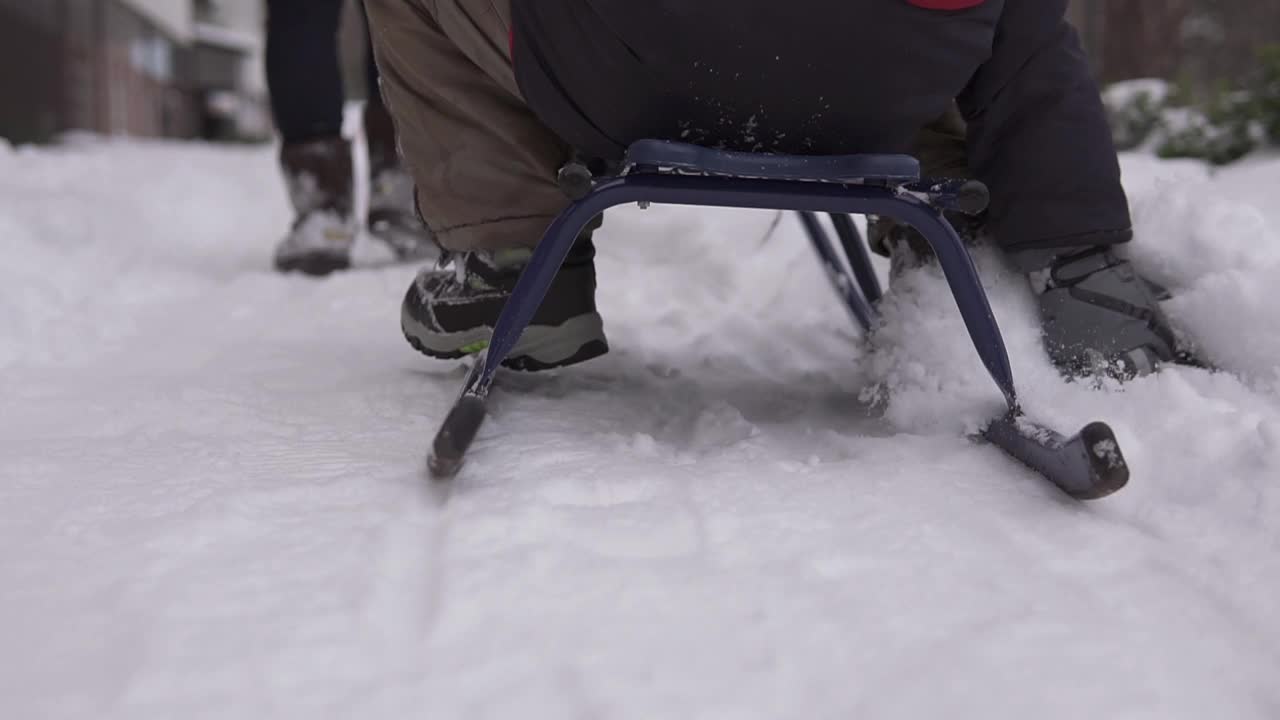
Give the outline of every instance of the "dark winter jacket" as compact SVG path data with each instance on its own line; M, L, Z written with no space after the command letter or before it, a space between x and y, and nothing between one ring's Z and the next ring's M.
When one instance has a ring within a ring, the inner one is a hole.
M1128 240L1130 221L1115 154L1100 99L1075 32L1064 19L1066 0L903 0L512 0L514 61L521 91L539 117L569 143L589 154L616 159L634 139L658 137L742 150L812 154L909 151L917 131L957 101L968 123L968 161L971 172L989 185L992 197L988 227L1005 246L1048 247Z

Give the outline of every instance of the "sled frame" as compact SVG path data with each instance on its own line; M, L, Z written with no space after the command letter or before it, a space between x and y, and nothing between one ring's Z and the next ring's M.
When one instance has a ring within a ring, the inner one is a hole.
M1070 438L1029 419L1019 407L1013 376L1003 338L970 255L943 210L979 214L987 205L987 189L975 180L921 180L916 159L901 155L794 156L728 152L675 142L644 140L632 145L617 172L597 178L581 167L569 168L578 181L573 200L549 226L520 277L497 322L489 345L470 370L457 398L434 439L428 463L432 477L443 481L457 474L486 414L486 403L498 371L538 309L575 241L592 220L609 208L631 203L796 211L838 295L858 325L867 333L875 327L881 291L869 253L850 216L859 214L889 217L914 227L930 245L945 276L976 352L1006 401L1007 411L988 425L979 435L1008 455L1024 463L1075 499L1095 499L1111 494L1126 485L1130 472L1111 428L1095 421ZM818 214L829 215L839 243L831 241Z

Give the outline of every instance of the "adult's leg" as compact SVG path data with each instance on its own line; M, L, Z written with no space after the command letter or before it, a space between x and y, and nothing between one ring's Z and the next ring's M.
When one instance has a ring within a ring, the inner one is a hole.
M282 141L280 161L296 217L289 232L275 251L276 269L319 275L348 267L355 231L352 217L354 202L351 147L342 136L344 96L337 35L343 6L342 0L267 0L266 72L273 116Z
M364 64L366 88L366 101L363 120L369 148L371 175L376 178L382 172L399 168L400 163L393 121L383 99L380 84L380 76L375 57L372 39L366 34L367 41L365 51ZM363 0L359 4L366 33L369 26L367 9Z
M360 20L365 31L365 53L363 58L365 74L366 96L363 113L363 125L368 151L369 190L367 226L372 236L382 241L401 260L424 260L438 256L438 249L429 231L419 216L414 195L414 183L401 161L394 123L384 101L372 39L369 34L368 14L364 2L359 1Z
M272 110L277 129L286 145L339 137L342 131L344 95L337 37L343 5L342 0L267 0L266 72Z

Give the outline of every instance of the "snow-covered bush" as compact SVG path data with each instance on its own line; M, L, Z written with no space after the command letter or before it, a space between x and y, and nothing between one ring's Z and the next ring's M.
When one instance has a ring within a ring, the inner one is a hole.
M1256 149L1265 138L1251 94L1241 91L1223 91L1203 107L1168 107L1163 111L1157 132L1156 152L1162 158L1189 158L1202 159L1216 165L1224 165L1236 161Z
M1103 97L1115 144L1119 150L1133 150L1143 145L1157 128L1171 92L1170 83L1159 79L1139 79L1116 83L1105 89Z
M1194 94L1163 80L1145 79L1116 83L1105 90L1103 96L1115 144L1119 150L1148 150L1166 158L1196 158L1218 165L1231 163L1247 155L1266 142L1280 143L1280 46L1272 46L1261 51L1256 72L1239 86L1225 86L1212 93Z

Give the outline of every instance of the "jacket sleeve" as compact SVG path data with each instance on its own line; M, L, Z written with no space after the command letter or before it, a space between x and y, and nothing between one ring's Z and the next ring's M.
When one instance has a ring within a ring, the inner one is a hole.
M989 60L976 72L957 101L968 123L967 140L971 172L989 186L991 197L988 225L1000 245L1010 250L1116 243L1131 239L1131 222L1118 161L1099 93L1076 32L1064 18L1067 0L1006 0Z

